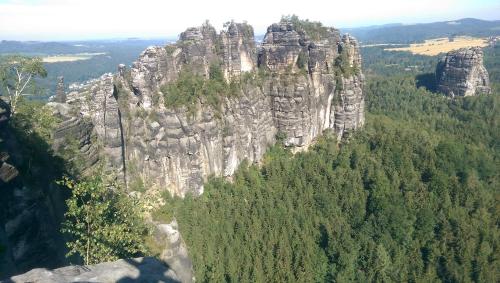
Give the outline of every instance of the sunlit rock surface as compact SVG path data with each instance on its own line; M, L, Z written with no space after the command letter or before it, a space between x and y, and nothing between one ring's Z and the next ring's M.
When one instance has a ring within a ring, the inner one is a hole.
M174 195L199 194L203 193L203 183L209 175L231 176L242 161L246 159L251 163L258 163L268 148L275 143L277 133L284 137L284 143L295 151L306 150L325 129L332 129L340 140L364 124L364 97L362 91L364 79L361 69L361 60L357 40L347 35L342 36L335 28L326 28L322 36L313 38L289 22L270 25L261 46L256 45L252 28L249 24L229 22L220 34L207 23L199 27L190 28L181 34L178 42L164 47L148 47L129 70L122 64L116 74L108 74L88 85L67 95L67 103L81 115L92 122L100 149L99 158L105 160L106 170L112 171L128 185L140 180L147 187L155 186L167 190ZM215 109L202 99L198 101L195 114L189 113L185 107L175 108L165 105L161 86L176 81L180 71L189 69L192 73L208 78L211 64L219 64L227 82L238 81L240 95L222 98L220 107ZM354 72L341 73L336 63L339 59Z
M483 51L478 47L472 47L449 52L446 56L441 59L436 68L436 75L438 90L439 91L451 97L458 96L472 96L480 94L490 94L491 92L490 83L488 73L483 64Z

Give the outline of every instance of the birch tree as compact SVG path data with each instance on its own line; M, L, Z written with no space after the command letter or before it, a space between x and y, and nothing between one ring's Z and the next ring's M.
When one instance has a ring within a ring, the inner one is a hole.
M34 86L34 77L46 77L47 73L43 65L41 58L35 57L28 57L18 55L14 56L8 56L0 62L0 71L1 95L7 95L11 109L12 116L16 113L18 103L21 97L25 95L29 95L28 91Z

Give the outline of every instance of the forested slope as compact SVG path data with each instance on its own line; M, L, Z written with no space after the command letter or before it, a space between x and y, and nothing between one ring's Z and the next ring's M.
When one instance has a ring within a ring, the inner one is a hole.
M439 280L449 282L493 282L498 279L499 230L500 210L499 177L500 133L499 95L450 100L421 88L417 89L415 79L409 76L389 79L371 78L366 87L369 114L365 128L339 148L336 141L327 137L320 139L315 147L307 152L294 155L279 145L271 149L261 166L241 166L232 183L221 179L211 179L201 197L170 201L156 217L176 217L193 258L197 279L201 282L246 282L376 281L381 282L395 281L428 282Z

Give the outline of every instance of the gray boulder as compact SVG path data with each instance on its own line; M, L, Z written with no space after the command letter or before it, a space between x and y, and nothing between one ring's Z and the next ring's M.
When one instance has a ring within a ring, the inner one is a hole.
M56 283L79 282L116 282L120 283L133 282L181 282L174 271L157 259L150 257L145 258L123 259L116 261L84 266L69 266L51 270L43 268L34 269L26 273L1 281L5 283L23 283L27 282L38 283Z

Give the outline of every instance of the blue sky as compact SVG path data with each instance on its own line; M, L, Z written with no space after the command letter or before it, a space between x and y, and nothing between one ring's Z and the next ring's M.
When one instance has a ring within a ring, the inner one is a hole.
M187 0L164 1L158 0L0 0L0 39L31 40L64 40L133 37L149 38L156 37L175 37L187 27L200 25L206 18L217 28L221 28L223 23L229 20L246 21L254 26L257 34L264 33L267 26L279 20L282 15L296 14L303 18L320 21L329 26L342 27L350 27L390 23L410 23L455 20L460 18L471 17L492 20L500 20L500 0L377 0L373 1L349 0L289 0L285 1L269 0L207 0L203 1Z

